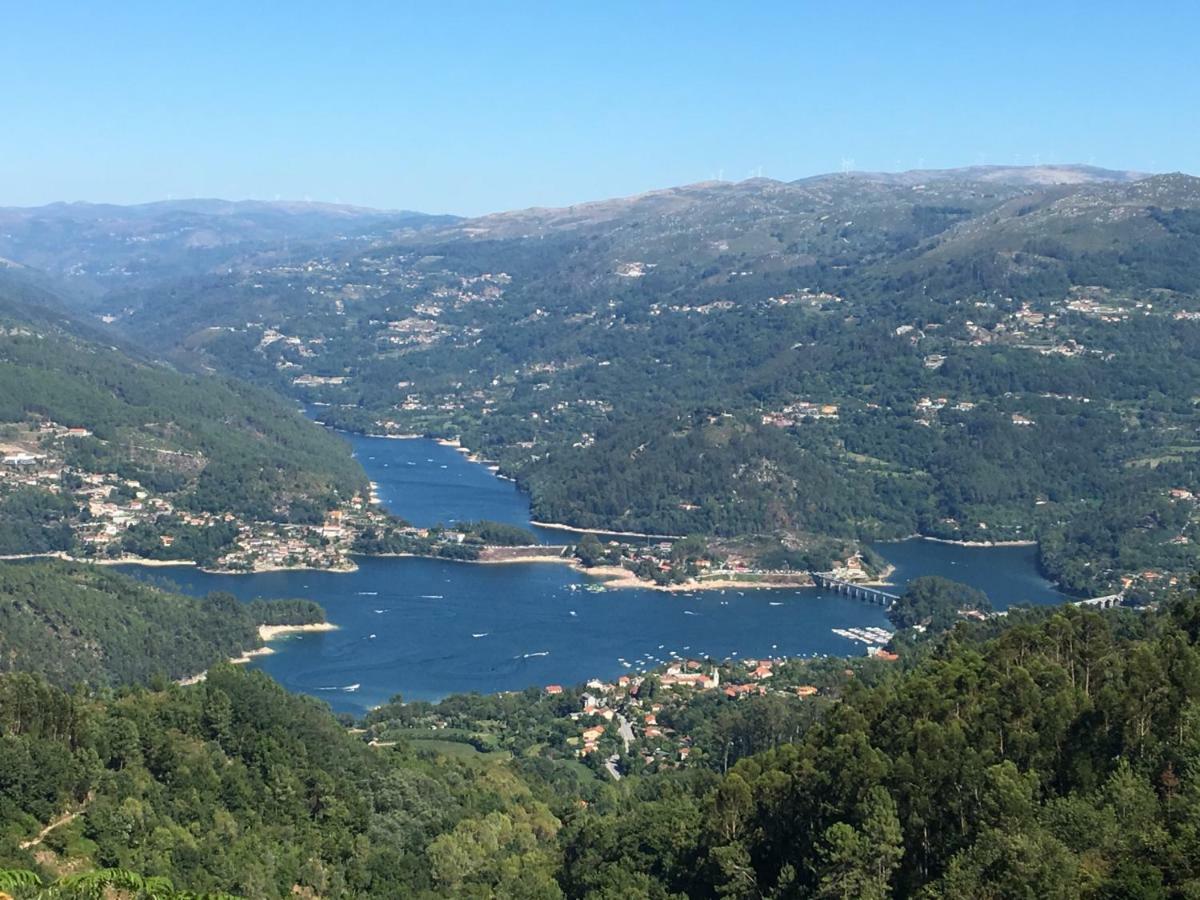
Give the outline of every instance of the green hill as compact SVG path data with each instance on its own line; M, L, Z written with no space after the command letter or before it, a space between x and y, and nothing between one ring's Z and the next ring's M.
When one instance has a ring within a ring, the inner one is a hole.
M535 209L425 226L362 246L309 245L302 260L262 262L168 279L117 278L86 309L113 315L113 330L190 368L222 370L324 406L323 420L353 430L459 437L529 489L537 519L626 531L719 535L812 533L857 540L927 535L969 541L1037 540L1045 572L1073 592L1108 592L1130 580L1149 592L1196 567L1200 534L1193 497L1200 495L1194 401L1200 390L1200 257L1196 256L1200 179L1061 166L822 176L795 182L706 183L555 210Z
M230 595L215 593L200 599L169 592L94 566L48 562L33 563L0 563L0 671L34 673L65 689L84 684L94 687L148 684L155 677L178 679L195 675L213 665L259 646L258 623L293 624L298 613L307 621L324 620L315 605L282 602L242 604Z
M214 375L185 375L97 338L94 327L78 325L54 309L25 299L37 290L27 286L15 300L11 288L0 303L0 441L7 461L0 472L0 554L78 549L87 536L118 538L127 526L160 517L171 520L180 543L169 555L210 560L245 521L320 523L326 511L343 504L365 487L365 479L344 441L306 420L293 406L257 388ZM118 530L105 535L96 504L111 503Z
M1190 897L1200 888L1200 598L1176 597L1160 611L1020 610L906 648L902 663L803 661L823 682L821 701L777 694L728 699L718 692L697 699L675 723L714 748L679 768L631 773L616 783L572 762L523 753L441 753L444 744L404 736L461 738L446 722L479 715L512 746L537 746L549 737L581 692L550 699L541 691L413 705L414 719L433 726L384 729L397 743L371 747L311 698L291 696L261 673L217 666L203 685L105 694L65 693L26 673L0 676L0 867L56 874L114 867L161 878L192 891L228 891L248 897L731 898ZM398 701L377 712L380 720L409 714Z

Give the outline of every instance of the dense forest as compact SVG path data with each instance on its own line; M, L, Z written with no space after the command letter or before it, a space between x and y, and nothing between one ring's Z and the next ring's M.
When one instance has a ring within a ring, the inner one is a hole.
M0 672L32 672L65 689L84 684L93 688L144 685L156 680L185 678L261 644L256 628L260 624L303 624L325 620L321 608L308 600L259 600L245 605L227 593L215 592L200 599L181 595L93 566L55 562L19 563L0 563Z
M723 741L751 741L736 762L708 753L684 769L628 776L616 783L571 764L520 754L446 755L434 744L407 739L392 725L391 739L373 747L313 699L289 695L263 674L217 666L202 685L70 694L24 672L0 677L0 868L38 870L46 880L80 864L165 877L181 888L265 898L290 896L883 898L888 897L1189 897L1200 888L1200 644L1200 596L1175 596L1158 611L1027 610L952 629L909 645L899 664L858 665L822 676L835 692L817 716L791 716L781 732L773 695L689 706L697 733L708 718L727 729ZM545 696L533 692L499 698L450 698L437 710L445 719L502 715L512 733L537 742ZM23 850L20 845L66 809L78 814ZM404 705L379 710L377 721L404 721Z

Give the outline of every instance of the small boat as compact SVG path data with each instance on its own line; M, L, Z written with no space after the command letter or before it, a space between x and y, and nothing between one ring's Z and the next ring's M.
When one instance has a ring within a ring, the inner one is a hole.
M478 639L489 635L491 633L472 633L472 637Z
M344 687L341 689L346 692L355 692L359 690L361 686L359 683L355 683Z

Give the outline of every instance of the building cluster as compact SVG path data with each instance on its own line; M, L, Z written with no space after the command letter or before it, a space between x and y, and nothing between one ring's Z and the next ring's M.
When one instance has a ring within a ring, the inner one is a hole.
M355 497L342 509L331 511L320 525L292 524L240 520L232 514L189 510L178 506L170 497L158 494L137 480L111 472L94 472L69 464L71 440L93 437L87 429L46 422L30 427L9 426L10 438L0 440L0 494L24 488L70 498L78 513L67 519L76 547L72 552L85 558L118 559L129 555L128 534L140 525L148 527L157 552L152 557L158 559L177 558L182 532L222 525L237 525L233 547L214 564L216 569L234 571L300 567L343 569L351 567L349 556L354 539L363 528L387 518L361 497ZM196 470L203 468L204 459L190 455L184 462ZM163 449L139 448L146 452L187 456ZM140 553L147 554L144 531L140 531Z
M646 766L680 765L687 760L692 750L692 737L671 726L677 712L698 696L705 693L719 693L732 702L751 696L762 696L772 691L801 698L815 697L819 688L808 684L771 685L781 659L747 659L736 662L727 661L719 667L708 661L682 659L668 665L660 672L643 675L623 675L611 682L595 679L588 682L579 698L579 709L568 715L578 728L578 734L566 741L578 758L606 752L605 736L611 738L606 747L618 746L639 757ZM562 695L562 685L547 685L544 691L549 695Z
M782 428L791 427L799 423L810 420L837 420L839 409L837 404L825 402L803 401L796 401L784 407L779 411L765 413L762 417L762 424Z

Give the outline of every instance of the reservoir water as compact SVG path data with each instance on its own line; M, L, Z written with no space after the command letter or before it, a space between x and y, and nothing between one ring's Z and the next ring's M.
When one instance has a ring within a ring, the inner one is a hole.
M132 574L167 579L188 594L225 589L244 600L260 597L310 597L323 605L338 631L297 635L273 644L276 652L253 663L291 690L319 696L337 710L361 712L399 693L410 699L432 699L462 691L493 692L631 673L678 656L863 655L865 646L834 634L832 628L888 624L882 608L816 589L699 591L689 595L633 588L595 593L583 589L591 580L562 565L543 563L486 565L413 558L362 559L357 572L342 574L307 571L215 576L187 567L164 569L121 568ZM397 440L353 436L348 438L387 508L415 524L425 525L484 518L527 526L529 522L528 500L517 487L449 447L425 439ZM920 541L878 545L877 549L898 567L893 579L899 587L917 575L939 574L983 588L999 609L1019 602L1052 603L1065 599L1036 573L1033 548L970 548ZM571 539L567 532L537 529L539 540L562 543Z

